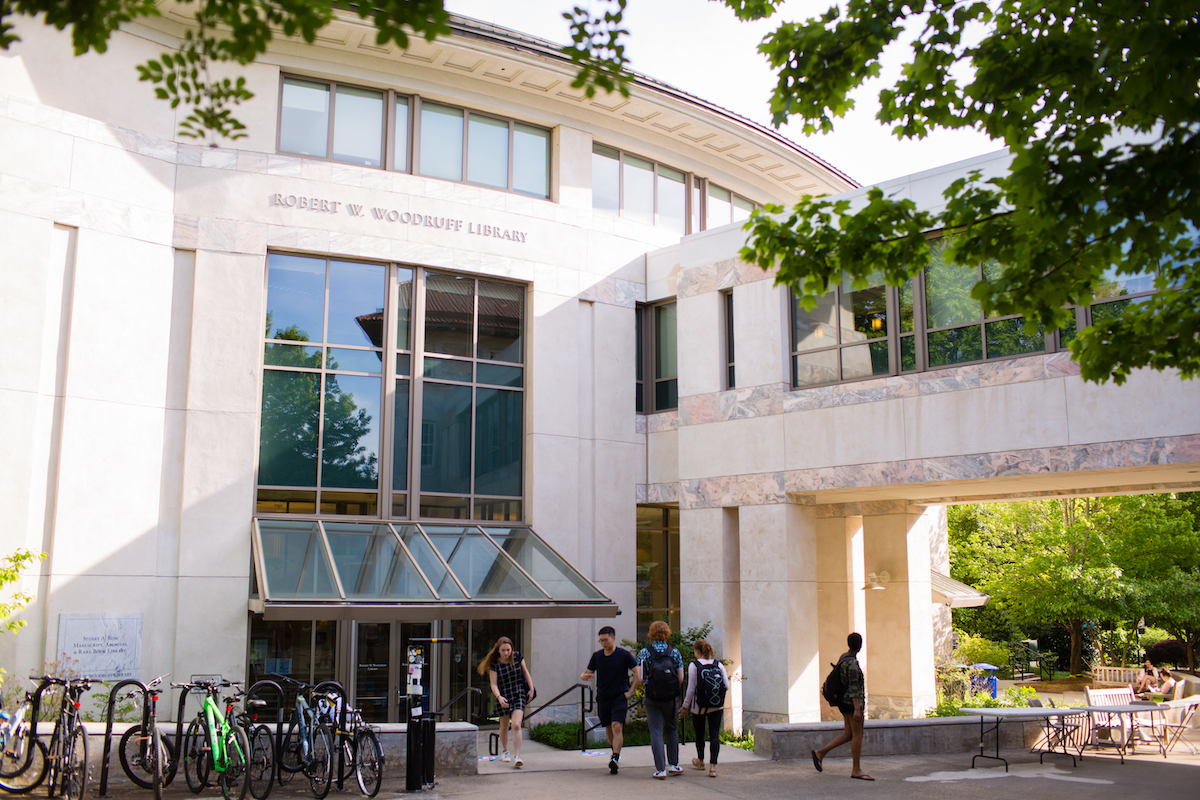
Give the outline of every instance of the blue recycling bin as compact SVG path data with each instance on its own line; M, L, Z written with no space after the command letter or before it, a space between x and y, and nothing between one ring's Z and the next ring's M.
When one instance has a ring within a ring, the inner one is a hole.
M999 667L984 663L976 663L969 668L980 673L971 677L971 693L988 693L994 700L998 694L998 683L997 674Z

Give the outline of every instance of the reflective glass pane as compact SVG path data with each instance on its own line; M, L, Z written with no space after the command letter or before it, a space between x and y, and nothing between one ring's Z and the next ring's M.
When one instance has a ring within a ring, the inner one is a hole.
M423 526L430 538L446 558L451 569L473 599L509 600L528 599L547 599L545 595L502 554L495 545L480 533L465 533L461 535L439 532L445 529Z
M1025 318L1017 318L993 322L985 324L985 333L988 359L993 359L1044 351L1045 347L1044 336L1040 326L1036 332L1029 334L1024 331Z
M280 151L322 157L326 157L329 119L329 88L327 84L290 78L284 78L280 127Z
M273 254L269 256L267 296L266 338L299 341L323 341L323 325L326 260L294 256Z
M900 369L905 372L916 370L917 366L916 357L916 336L906 336L900 338L900 356L901 362Z
M803 351L831 346L837 344L837 334L836 317L838 310L836 303L836 293L832 291L818 299L817 306L810 311L803 308L797 296L792 293L793 351Z
M792 361L793 383L794 387L831 383L838 380L837 356L837 350L822 351L793 355Z
M469 520L471 509L469 497L451 497L431 495L421 495L420 499L419 516L428 518Z
M1091 324L1096 325L1118 317L1123 314L1125 309L1135 302L1142 302L1142 298L1137 300L1122 300L1103 303L1098 303L1090 307L1091 317Z
M334 261L330 263L328 328L326 341L330 343L349 344L382 347L384 343L384 310L386 294L386 268L381 265Z
M550 131L519 123L514 123L513 159L513 191L546 199L550 195L549 176Z
M605 597L569 564L532 531L526 528L485 528L486 532L554 599L571 600L601 600Z
M636 534L636 600L638 609L655 610L664 610L670 607L668 570L669 566L669 556L667 550L667 534L665 530L638 530Z
M388 526L366 524L326 523L325 527L337 571L347 598L364 599L432 600L434 596L413 565Z
M354 372L365 372L375 374L382 374L382 363L383 355L382 351L368 350L356 350L340 348L327 348L327 356L326 365L327 369Z
M886 288L881 274L872 278L867 288L855 291L848 280L844 282L840 291L839 323L842 344L849 344L887 336Z
M406 376L410 375L411 363L411 354L401 353L396 354L396 370L398 375Z
M676 379L657 381L655 384L655 411L661 411L673 409L678 407L678 383Z
M266 343L264 347L264 364L270 366L285 366L317 369L321 368L321 358L322 348L317 347Z
M1118 274L1116 267L1110 267L1102 276L1094 292L1094 298L1099 301L1154 290L1155 274Z
M266 521L260 519L259 526L263 565L265 574L261 576L265 598L272 600L305 599L340 599L319 529L315 522Z
M469 181L499 188L508 189L509 122L472 114L468 121L468 154L467 165Z
M408 487L410 380L395 380L395 395L393 429L393 490L406 491ZM404 516L403 510L398 516Z
M860 345L856 345L841 349L842 369L842 378L846 380L859 379L874 376L887 375L889 371L888 344L886 340Z
M317 445L320 375L314 373L288 372L268 369L263 371L263 386L259 454L258 484L303 487L316 485Z
M728 224L733 221L732 193L727 190L710 184L708 188L706 223L706 228L710 229Z
M655 328L656 338L655 361L655 378L675 377L678 373L677 362L677 308L675 303L655 306Z
M511 367L492 364L478 363L477 370L477 383L515 387L521 387L523 383L523 369L519 367Z
M410 336L411 324L413 284L413 270L401 268L398 271L398 302L395 314L397 331L397 349L402 350L411 350L411 340Z
M472 354L472 337L474 306L474 280L436 273L427 273L426 285L425 352L467 356Z
M378 488L378 456L380 443L381 407L381 382L379 378L330 374L325 377L324 419L322 449L322 486L344 488Z
M256 501L256 512L261 513L298 514L314 514L316 510L316 492L280 489L265 489L259 488L257 492Z
M320 514L327 516L378 516L378 495L374 493L330 491L326 490L321 492L320 501Z
M755 207L753 203L748 200L737 196L733 196L732 203L732 218L734 222L744 221L748 219Z
M657 177L658 215L657 222L660 227L683 236L686 231L686 187L684 173L659 165Z
M476 391L475 492L484 495L520 496L522 490L523 394L519 392L479 387Z
M471 386L427 383L423 385L421 441L421 463L420 486L423 491L442 492L449 494L466 494L470 492L470 455L472 439Z
M413 558L437 593L443 599L464 599L465 595L455 582L429 543L414 525L396 527L397 532L407 547Z
M1065 348L1070 341L1076 336L1078 331L1077 322L1077 316L1073 315L1069 322L1059 330L1059 342L1061 347Z
M972 325L967 327L934 332L927 334L929 366L934 367L983 359L981 325Z
M427 356L423 359L423 373L425 377L430 378L468 382L472 381L472 362L435 358Z
M392 496L392 518L403 518L408 516L407 495L400 493L394 493Z
M420 175L457 181L462 181L463 139L463 110L430 103L422 103L421 108Z
M409 110L410 106L408 97L397 96L395 107L395 127L393 161L395 169L406 172L410 170L409 159L409 139L410 127Z
M654 528L658 527L665 528L668 524L666 518L666 509L652 506L638 506L636 512L636 528Z
M629 155L624 155L622 159L622 176L623 180L622 195L623 204L622 215L639 222L654 224L654 176L652 163Z
M383 142L384 92L354 87L338 86L336 90L334 113L333 159L364 166L377 167L382 165Z
M925 276L928 328L936 328L980 320L983 316L980 303L971 297L971 291L979 280L978 268L970 265L962 266L946 261L945 254L950 242L943 238L931 241L931 260Z
M480 280L479 285L479 305L477 358L516 363L523 363L522 338L524 287L516 284L498 283Z
M900 332L914 332L915 317L913 293L913 279L909 279L904 282L899 291Z
M520 522L523 518L521 499L501 498L481 498L475 500L475 507L474 520L501 522Z
M620 167L617 152L595 144L592 159L592 175L593 209L618 214L620 207Z

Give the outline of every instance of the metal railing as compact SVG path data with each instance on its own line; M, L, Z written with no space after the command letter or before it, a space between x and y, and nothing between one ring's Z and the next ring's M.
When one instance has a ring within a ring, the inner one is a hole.
M590 684L580 682L572 685L537 708L532 710L525 715L524 720L530 719L559 700L577 689L581 692L578 703L580 712L579 750L586 750L587 733L595 727L591 728L586 728L586 715L594 709L594 693ZM489 755L495 756L499 754L499 736L498 732L492 732L489 737Z

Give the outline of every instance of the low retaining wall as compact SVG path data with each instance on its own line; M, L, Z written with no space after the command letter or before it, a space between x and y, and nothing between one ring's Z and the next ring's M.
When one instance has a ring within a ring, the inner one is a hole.
M869 719L865 721L863 753L871 755L896 755L970 752L980 748L980 718L976 716L915 719ZM817 723L761 724L754 726L755 754L776 760L809 758L812 751L822 747L844 730L844 723L821 722ZM1040 738L1041 728L1038 722L1005 721L1000 725L1001 748L1032 747ZM849 746L833 751L833 755L849 755ZM988 747L994 747L994 734L989 733L986 738Z

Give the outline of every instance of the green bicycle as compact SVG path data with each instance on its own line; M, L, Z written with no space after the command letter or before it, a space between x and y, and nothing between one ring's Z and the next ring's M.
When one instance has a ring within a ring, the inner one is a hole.
M214 772L225 800L244 800L248 791L247 758L250 748L245 730L236 723L234 712L235 697L221 698L221 689L238 685L233 682L221 680L172 685L177 688L204 692L202 706L196 717L189 725L182 742L182 763L187 784L190 790L198 795L209 783ZM224 701L224 710L218 705L218 701Z

